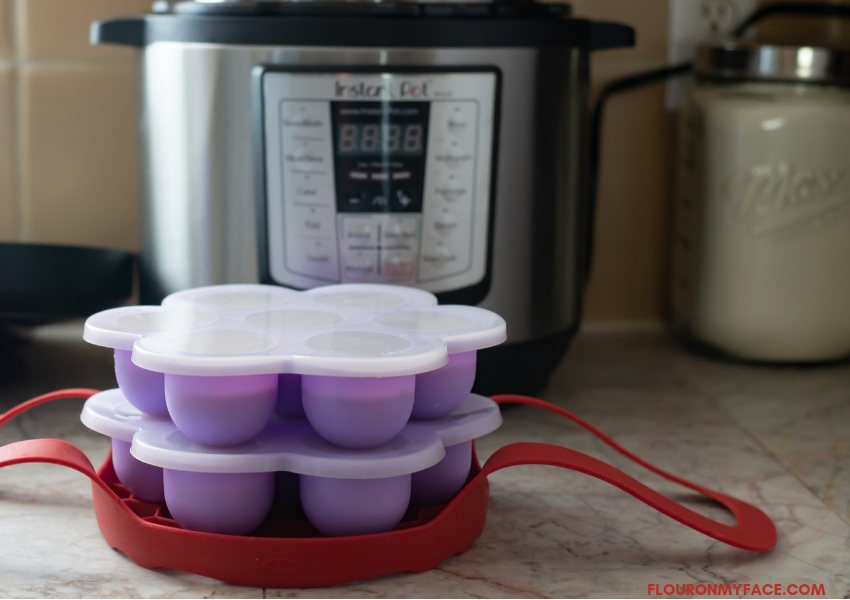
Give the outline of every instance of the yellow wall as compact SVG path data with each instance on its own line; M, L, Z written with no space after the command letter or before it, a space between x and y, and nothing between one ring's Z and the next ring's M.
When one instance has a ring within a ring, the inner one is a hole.
M0 241L26 241L100 246L136 250L138 242L138 182L134 51L128 49L88 46L88 27L92 20L122 14L136 14L148 10L151 0L0 0ZM586 298L586 321L657 321L665 318L668 231L674 134L673 116L663 108L663 86L656 85L618 96L610 102L605 127L594 270ZM667 0L575 0L573 4L576 15L626 22L637 28L638 42L635 49L600 52L593 57L593 91L612 78L661 65L666 56ZM826 34L840 37L848 26L832 23Z

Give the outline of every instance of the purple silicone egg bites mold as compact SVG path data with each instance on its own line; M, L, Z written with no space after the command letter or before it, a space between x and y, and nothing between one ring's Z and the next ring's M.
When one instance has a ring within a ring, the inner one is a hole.
M389 531L399 523L409 506L435 505L449 501L464 484L471 467L471 441L496 429L502 422L497 404L486 398L472 394L452 414L440 419L408 422L400 434L381 446L360 450L345 449L325 441L304 419L276 419L250 443L234 447L210 447L189 440L170 420L144 415L130 405L117 388L96 394L87 400L81 420L89 427L104 434L132 439L114 446L133 461L134 468L118 472L119 459L115 464L119 479L128 488L139 480L137 467L145 467L143 483L150 489L157 488L174 519L185 529L240 535L249 534L264 520L274 502L288 506L300 504L310 523L326 536L356 535Z
M477 351L505 340L505 322L496 314L471 306L438 306L433 294L412 288L370 284L341 284L300 292L272 286L250 284L206 287L171 294L160 306L125 307L96 313L85 322L84 339L114 349L117 389L90 398L82 420L93 429L113 438L113 453L117 477L137 497L165 503L180 526L201 531L248 534L264 519L274 500L287 487L287 503L298 502L316 529L327 535L350 535L392 530L409 507L448 502L465 483L471 464L471 440L496 428L502 422L492 401L469 394L474 383Z
M474 383L476 350L504 341L506 324L498 315L477 307L437 305L434 295L412 288L372 284L342 284L300 292L273 286L248 284L200 287L171 295L159 306L122 307L95 314L87 320L83 337L92 343L115 348L117 382L129 401L142 411L157 416L168 415L190 439L207 445L228 446L247 442L267 424L275 412L280 416L305 416L329 441L355 449L382 444L399 432L409 418L428 419L447 415L465 399Z

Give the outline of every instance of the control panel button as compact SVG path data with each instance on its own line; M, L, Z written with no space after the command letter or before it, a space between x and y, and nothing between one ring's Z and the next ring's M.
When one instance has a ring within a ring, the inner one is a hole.
M434 228L441 234L447 235L457 229L458 225L458 220L453 213L446 209L444 209L439 215L434 224Z
M437 185L436 192L446 200L453 203L459 201L467 192L467 187L460 182L453 178L450 178L443 183Z
M441 243L430 249L424 250L422 257L423 261L432 265L433 266L443 266L456 260L456 256L449 247Z
M297 186L295 190L295 195L298 200L304 201L308 201L318 199L320 193L317 185L306 185Z
M435 159L449 169L454 170L458 170L471 163L473 156L469 153L463 153L456 150L450 150L446 152L437 154Z
M330 263L332 257L329 246L326 242L318 241L311 244L307 244L304 255L305 262L318 267L324 266Z
M417 221L414 217L404 219L393 219L387 222L383 230L383 239L386 243L395 244L409 244L418 240L418 232Z
M370 222L359 220L349 220L344 223L343 232L343 236L344 240L347 245L361 245L365 244L370 245L374 244L377 240L375 230Z
M368 278L374 275L376 271L376 266L372 256L364 252L354 252L345 257L344 262L344 276L349 279L363 279Z
M325 280L332 281L338 279L339 275L336 254L336 246L334 238L299 236L291 239L287 249L286 262L289 269L294 272L308 274Z
M395 283L404 283L413 281L415 268L415 261L412 252L392 252L386 259L383 264L383 272L387 281Z
M467 119L459 107L455 107L448 117L447 126L450 133L457 134L462 134L466 129L467 123Z
M311 132L324 129L326 125L323 111L319 110L315 102L306 103L298 102L285 102L281 109L283 114L282 121L284 128L294 132Z
M297 225L302 228L305 233L322 235L320 234L332 233L333 222L332 215L313 207L293 211L297 220Z

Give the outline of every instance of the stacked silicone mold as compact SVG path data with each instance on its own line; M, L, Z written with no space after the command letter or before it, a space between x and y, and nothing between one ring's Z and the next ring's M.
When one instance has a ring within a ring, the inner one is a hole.
M172 294L159 306L126 307L100 312L86 321L84 339L114 349L118 388L89 398L81 418L91 428L112 438L114 467L121 482L140 499L165 503L174 519L185 529L247 535L263 521L274 503L297 503L318 531L331 536L376 533L394 528L409 507L447 503L465 483L472 461L472 441L500 426L499 409L491 400L471 394L477 350L500 343L505 337L505 323L498 315L472 306L438 306L434 295L413 288L345 284L300 292L267 285L210 286Z

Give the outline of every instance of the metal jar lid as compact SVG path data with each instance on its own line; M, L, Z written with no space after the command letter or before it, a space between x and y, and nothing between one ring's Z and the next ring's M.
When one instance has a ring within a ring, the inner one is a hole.
M697 47L694 60L694 72L696 76L715 79L787 81L843 85L850 85L850 50L818 46L809 46L774 44L735 40L704 43Z

